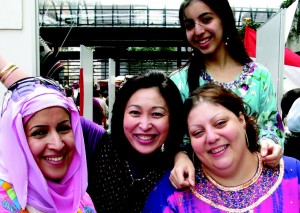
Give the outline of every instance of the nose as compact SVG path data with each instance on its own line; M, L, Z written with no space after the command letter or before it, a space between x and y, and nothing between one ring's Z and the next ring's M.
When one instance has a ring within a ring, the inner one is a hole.
M143 116L140 121L139 126L141 129L146 130L150 129L152 127L151 120L148 116Z
M51 150L52 149L60 151L63 148L65 144L64 143L61 135L57 133L52 133L51 137L49 139L48 146Z
M205 32L205 28L199 23L195 23L194 30L195 34L199 35L200 34L204 33Z
M214 143L219 139L219 135L214 130L209 128L210 129L206 129L206 141L209 143Z

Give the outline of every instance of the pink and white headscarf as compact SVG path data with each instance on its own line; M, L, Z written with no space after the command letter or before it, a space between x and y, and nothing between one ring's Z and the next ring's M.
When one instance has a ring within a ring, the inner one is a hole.
M69 213L77 212L79 205L81 199L86 192L87 186L87 175L86 156L83 135L78 112L74 102L66 97L58 91L44 86L38 86L29 94L20 100L15 102L10 100L7 107L0 121L0 156L1 160L0 167L0 178L12 184L22 209L26 209L26 205L30 205L43 212L52 213L52 212ZM76 150L73 159L67 172L64 178L58 183L45 179L34 159L29 148L25 133L22 119L26 116L31 115L43 109L55 106L63 107L70 113L72 129L74 134Z

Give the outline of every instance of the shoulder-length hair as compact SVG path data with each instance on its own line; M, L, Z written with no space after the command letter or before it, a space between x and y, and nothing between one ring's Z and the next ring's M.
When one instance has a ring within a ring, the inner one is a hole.
M171 157L177 151L183 136L183 119L182 115L183 109L183 105L181 97L179 91L173 81L169 79L166 75L161 72L157 71L150 71L145 74L138 76L132 78L128 80L118 92L116 98L113 108L112 114L111 127L111 135L113 144L118 151L121 156L124 156L124 150L132 149L132 148L125 135L123 126L124 114L127 103L133 94L140 89L145 88L157 88L159 92L166 102L168 106L169 110L170 117L169 122L170 126L168 135L166 140L164 143L164 148L165 152Z

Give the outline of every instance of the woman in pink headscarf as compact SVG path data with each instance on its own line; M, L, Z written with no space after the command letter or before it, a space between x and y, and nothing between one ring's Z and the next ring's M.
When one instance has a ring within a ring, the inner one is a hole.
M95 212L94 206L89 196L86 192L87 186L87 174L86 157L82 132L78 111L73 101L64 96L55 83L50 80L35 78L26 78L14 84L9 89L4 98L1 114L0 129L0 212L39 212L56 213Z

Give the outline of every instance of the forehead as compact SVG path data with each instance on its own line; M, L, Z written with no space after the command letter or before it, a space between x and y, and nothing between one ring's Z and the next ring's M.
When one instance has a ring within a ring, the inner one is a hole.
M167 105L167 103L165 99L161 94L158 88L156 87L153 87L149 88L143 88L138 90L132 94L132 95L128 101L127 105L130 104L137 103L141 105L146 104L156 104L161 103L159 104Z
M209 13L213 13L212 9L205 3L202 1L201 1L196 0L192 1L185 7L184 12L184 17L187 18L193 18L201 16L203 14Z
M207 118L212 118L217 115L226 114L233 114L232 112L225 107L220 104L215 103L207 101L199 101L193 106L189 113L188 117L193 119L194 118L198 117Z
M33 124L37 122L40 122L49 121L54 119L67 118L65 117L69 118L69 114L66 109L65 109L61 107L50 107L41 110L33 114L30 118L26 124Z

